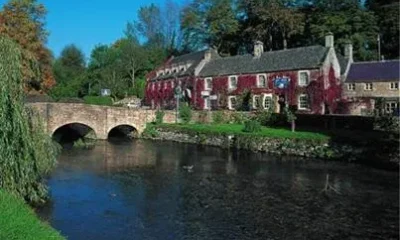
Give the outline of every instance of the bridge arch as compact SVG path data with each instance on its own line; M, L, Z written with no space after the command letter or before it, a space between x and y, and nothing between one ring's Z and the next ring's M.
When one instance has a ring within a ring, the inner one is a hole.
M67 122L69 123L64 123L56 127L55 127L51 130L51 134L52 138L58 142L72 142L77 140L81 138L91 138L95 139L97 138L97 134L94 128L92 127L88 124L80 122Z
M109 128L107 132L107 139L119 138L130 139L138 137L139 132L137 128L137 127L132 124L119 124Z

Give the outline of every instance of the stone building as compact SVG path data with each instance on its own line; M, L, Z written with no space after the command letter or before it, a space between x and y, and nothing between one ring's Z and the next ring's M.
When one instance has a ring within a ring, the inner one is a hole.
M264 52L263 44L257 40L254 45L254 50L252 54L240 55L228 57L220 57L216 51L211 49L193 53L170 59L147 76L146 97L146 103L154 108L174 108L176 101L174 95L174 90L178 85L182 87L185 99L196 109L237 109L242 106L249 110L260 109L270 109L276 112L280 112L284 106L291 106L299 112L320 114L336 112L337 107L341 94L341 81L349 70L349 66L352 61L352 46L347 44L344 57L335 51L333 35L327 35L325 39L325 47L320 45Z
M356 115L363 115L370 114L375 108L383 108L388 113L398 112L399 104L399 96L400 64L400 60L390 60L392 61L370 62L358 62L351 64L349 71L344 84L343 85L343 100L347 102L346 107L349 114ZM377 107L378 99L381 99L380 103L384 105Z

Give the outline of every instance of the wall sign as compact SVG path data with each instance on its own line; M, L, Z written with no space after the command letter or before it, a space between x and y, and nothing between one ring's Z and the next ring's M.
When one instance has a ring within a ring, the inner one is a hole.
M288 87L290 82L290 78L288 77L277 77L273 80L274 86L275 88L284 89Z

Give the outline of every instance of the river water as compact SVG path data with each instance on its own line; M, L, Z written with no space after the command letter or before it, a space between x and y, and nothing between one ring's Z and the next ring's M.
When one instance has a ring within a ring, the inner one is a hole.
M80 239L112 240L127 239L203 239L207 240L230 239L319 239L399 239L399 182L398 173L378 170L359 165L288 158L284 159L257 153L229 151L211 147L165 142L138 141L121 143L99 142L93 150L65 150L59 158L59 164L48 181L51 191L51 200L48 205L38 211L39 216L71 240ZM328 181L329 185L328 191L323 191Z

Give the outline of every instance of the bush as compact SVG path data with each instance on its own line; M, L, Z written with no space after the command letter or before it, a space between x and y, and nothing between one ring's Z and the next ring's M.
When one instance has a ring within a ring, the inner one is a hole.
M248 120L249 120L248 114L247 116L245 113L239 112L234 112L231 116L231 122L237 124L243 124Z
M98 105L112 106L113 104L113 99L111 97L95 96L85 96L84 98L84 102L85 104Z
M226 121L224 117L224 113L221 111L220 111L213 112L213 116L212 114L213 119L213 123L220 124L225 123Z
M157 110L156 112L156 116L155 123L157 124L161 124L163 123L163 119L165 115L165 112L160 110Z
M145 129L142 134L143 137L148 138L158 137L159 136L159 132L158 131L154 125L155 124L147 124Z
M243 132L250 132L248 133L260 132L261 130L261 124L257 121L253 120L249 120L245 122Z
M191 121L192 117L192 109L187 104L183 104L180 108L179 110L179 114L180 120L181 118L184 123L189 123Z

